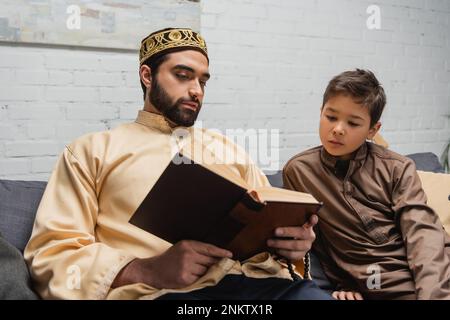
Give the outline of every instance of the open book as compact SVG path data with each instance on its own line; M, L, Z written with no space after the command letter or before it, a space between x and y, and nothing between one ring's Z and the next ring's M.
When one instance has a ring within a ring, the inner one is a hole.
M263 187L252 190L243 179L226 164L200 165L183 156L182 161L171 161L156 183L140 205L129 222L171 243L175 243L181 240L195 240L213 244L231 251L234 259L244 260L258 253L265 251L270 251L266 244L267 240L274 237L274 229L278 227L301 226L315 213L320 209L321 205L314 197L308 194L272 187Z

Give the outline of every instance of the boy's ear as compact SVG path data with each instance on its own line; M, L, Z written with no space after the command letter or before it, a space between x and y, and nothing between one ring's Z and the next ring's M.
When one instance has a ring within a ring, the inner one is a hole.
M150 67L144 64L140 67L139 72L140 78L144 85L148 88L151 84L152 79Z
M373 125L372 128L369 129L369 133L367 139L372 140L379 130L380 130L381 126L381 122L378 121L378 122Z

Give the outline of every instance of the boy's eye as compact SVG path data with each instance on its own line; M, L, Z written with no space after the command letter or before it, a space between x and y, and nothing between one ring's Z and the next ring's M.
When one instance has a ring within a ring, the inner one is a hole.
M326 118L330 121L335 121L336 119L336 117L332 116L326 115Z
M353 122L349 122L349 125L353 127L356 127L360 125L358 124Z
M203 87L206 87L206 81L200 81L200 85Z

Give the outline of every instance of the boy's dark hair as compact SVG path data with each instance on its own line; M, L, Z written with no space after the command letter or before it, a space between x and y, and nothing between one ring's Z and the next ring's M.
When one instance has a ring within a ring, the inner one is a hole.
M323 96L323 100L322 109L328 100L339 94L348 95L352 97L356 103L361 104L369 109L369 113L371 118L370 128L380 119L386 103L386 96L383 88L373 73L369 70L355 69L357 70L344 72L334 77L329 83Z
M165 54L164 54L157 56L152 57L143 62L142 65L146 65L151 68L151 73L152 79L156 79L155 78L158 72L159 67L162 63L168 59L168 55L169 53ZM143 98L145 101L146 93L146 89L147 89L141 79L140 82L143 92Z

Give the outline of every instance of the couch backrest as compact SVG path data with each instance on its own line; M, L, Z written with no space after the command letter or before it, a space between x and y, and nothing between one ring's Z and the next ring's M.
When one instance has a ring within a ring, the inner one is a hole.
M434 153L428 152L425 152L421 153L417 153L406 155L415 162L416 168L417 170L424 171L439 173L444 173L444 169L442 165L439 161L439 159Z
M26 181L0 180L0 233L8 242L23 252L31 234L34 221L37 209L46 186L46 182L40 181Z

